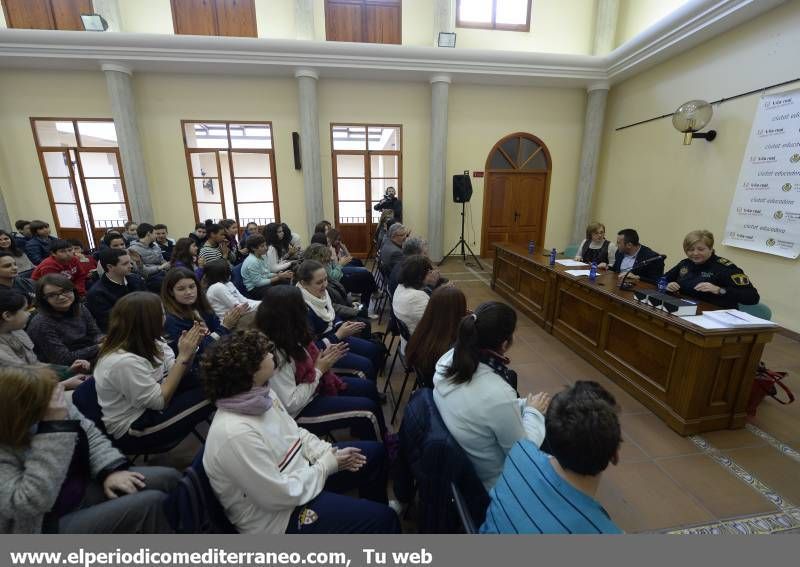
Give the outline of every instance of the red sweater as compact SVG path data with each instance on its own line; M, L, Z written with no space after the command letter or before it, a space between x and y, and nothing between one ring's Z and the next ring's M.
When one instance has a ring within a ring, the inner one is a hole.
M31 276L33 280L37 280L45 275L55 273L63 275L70 280L74 284L79 295L82 296L86 294L85 285L87 274L82 268L80 261L76 257L72 257L67 265L59 262L51 255L42 261L36 268Z

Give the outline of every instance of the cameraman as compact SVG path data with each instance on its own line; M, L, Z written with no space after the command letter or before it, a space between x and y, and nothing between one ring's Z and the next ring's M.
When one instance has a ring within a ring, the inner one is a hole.
M396 197L396 192L394 187L387 187L383 199L373 207L375 211L382 211L391 209L393 212L395 222L402 222L402 201Z

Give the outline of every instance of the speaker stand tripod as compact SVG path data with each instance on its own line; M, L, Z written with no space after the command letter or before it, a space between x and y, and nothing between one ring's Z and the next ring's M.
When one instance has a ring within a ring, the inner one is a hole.
M461 247L461 253L459 254L466 263L465 247L472 258L481 270L483 270L483 266L473 252L464 238L465 220L465 203L462 201L461 222L461 229L460 238L450 251L446 254L440 262L439 267L449 258L460 245Z

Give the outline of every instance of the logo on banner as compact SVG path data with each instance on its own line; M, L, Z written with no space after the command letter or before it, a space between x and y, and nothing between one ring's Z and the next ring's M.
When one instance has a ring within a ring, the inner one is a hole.
M776 211L773 215L774 219L779 220L781 220L783 217L784 216L782 211L778 210L780 211Z
M775 245L776 243L775 239L771 238L770 238L766 240L766 245L771 247Z
M796 163L800 162L800 154L796 153L790 157L790 163Z
M781 187L782 189L782 191L787 192L791 191L792 187L792 184L790 183L786 183Z

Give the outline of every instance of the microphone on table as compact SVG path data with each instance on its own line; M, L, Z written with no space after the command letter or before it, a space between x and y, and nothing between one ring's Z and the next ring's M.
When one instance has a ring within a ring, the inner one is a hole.
M628 275L634 270L649 264L658 260L665 260L667 255L659 254L637 263L628 270L623 277L619 285L619 289L630 289L636 285L632 282L626 282Z

